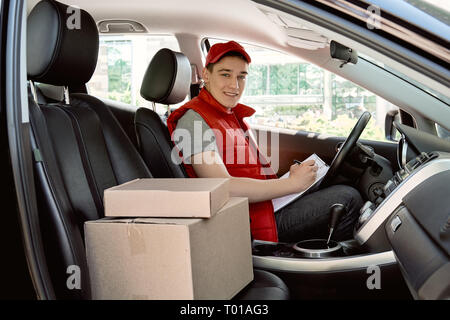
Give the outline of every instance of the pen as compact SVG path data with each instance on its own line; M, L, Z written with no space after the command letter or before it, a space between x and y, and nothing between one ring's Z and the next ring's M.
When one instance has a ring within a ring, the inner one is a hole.
M294 160L294 163L300 165L302 162L298 160Z

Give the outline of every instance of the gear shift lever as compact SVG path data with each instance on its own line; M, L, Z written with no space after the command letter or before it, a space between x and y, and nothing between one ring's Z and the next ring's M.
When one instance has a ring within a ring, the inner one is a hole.
M338 224L341 217L345 212L346 211L344 205L340 204L335 204L330 207L330 220L329 227L330 229L327 244L328 245L329 243L334 230Z

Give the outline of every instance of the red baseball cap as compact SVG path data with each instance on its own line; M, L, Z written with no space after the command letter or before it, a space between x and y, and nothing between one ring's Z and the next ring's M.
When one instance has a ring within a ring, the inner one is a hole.
M251 59L247 52L245 50L241 45L234 41L228 41L230 42L222 43L218 43L212 46L209 51L206 58L205 66L209 66L207 65L211 63L216 63L223 55L231 51L241 53L245 58L248 63L250 63Z

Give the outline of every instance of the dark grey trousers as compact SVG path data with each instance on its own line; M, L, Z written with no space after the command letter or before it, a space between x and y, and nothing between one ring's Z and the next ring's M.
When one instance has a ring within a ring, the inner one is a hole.
M363 204L361 196L357 190L349 186L343 185L335 185L303 196L275 213L279 242L293 242L310 239L326 239L328 236L328 230L330 208L333 204L340 203L344 205L346 209L346 214L341 217L340 222L333 233L332 239L339 241L347 240L353 238L353 228L359 216L359 211Z

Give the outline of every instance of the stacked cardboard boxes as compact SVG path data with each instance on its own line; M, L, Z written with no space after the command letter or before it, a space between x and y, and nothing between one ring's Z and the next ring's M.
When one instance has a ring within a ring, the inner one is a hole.
M253 278L248 203L247 198L230 198L228 190L229 179L138 179L104 191L105 219L86 222L85 227L86 249L93 299L230 299L249 283Z

